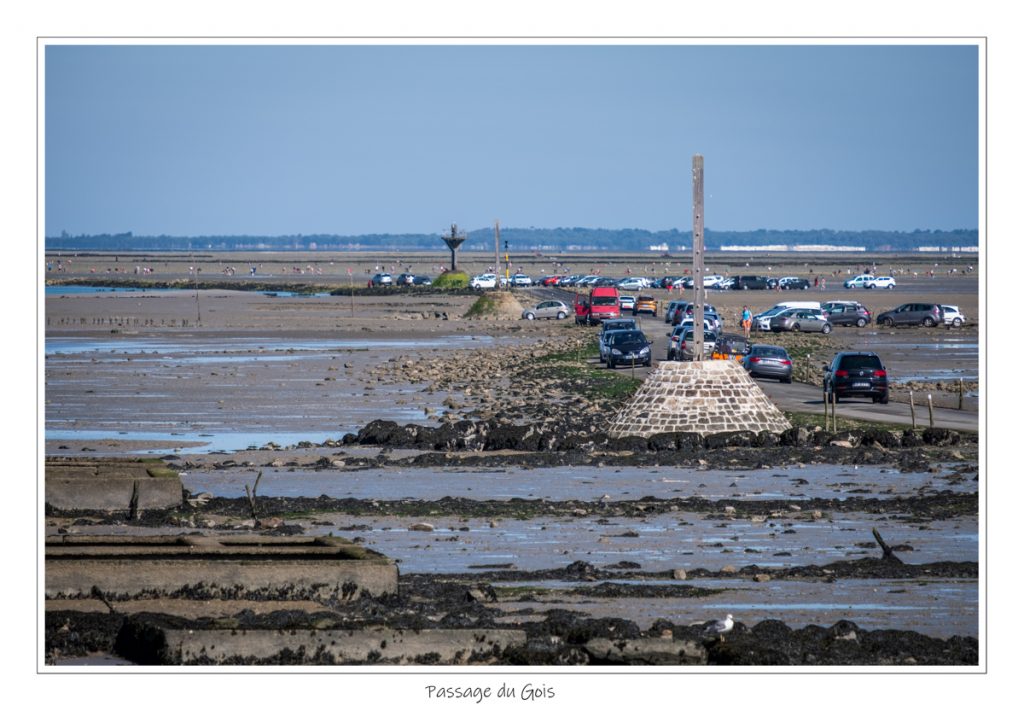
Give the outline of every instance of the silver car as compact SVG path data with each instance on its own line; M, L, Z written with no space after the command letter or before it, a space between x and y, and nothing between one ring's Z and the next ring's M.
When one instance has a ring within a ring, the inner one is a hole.
M550 319L564 319L569 315L570 309L566 304L560 301L553 300L539 303L531 308L525 309L522 313L522 318L532 320L541 318Z
M741 365L753 377L766 377L775 378L784 383L792 383L792 361L785 349L777 346L763 345L753 345L749 353L741 360Z
M807 309L793 308L781 312L772 317L770 321L770 330L774 332L787 331L819 332L826 334L831 333L832 327L821 309Z

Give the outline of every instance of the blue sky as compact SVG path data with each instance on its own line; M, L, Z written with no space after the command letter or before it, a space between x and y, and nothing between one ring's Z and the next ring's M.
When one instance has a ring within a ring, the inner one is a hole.
M183 235L442 232L452 221L469 230L489 226L497 218L507 227L690 228L690 156L704 154L708 230L797 229L953 229L978 227L978 48L964 46L48 46L45 57L45 234L116 232Z

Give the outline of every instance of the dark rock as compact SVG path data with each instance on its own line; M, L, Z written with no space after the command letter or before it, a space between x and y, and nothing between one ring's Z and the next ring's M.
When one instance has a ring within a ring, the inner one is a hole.
M958 432L942 428L926 428L922 434L922 439L926 445L937 446L955 445L960 442L960 436Z

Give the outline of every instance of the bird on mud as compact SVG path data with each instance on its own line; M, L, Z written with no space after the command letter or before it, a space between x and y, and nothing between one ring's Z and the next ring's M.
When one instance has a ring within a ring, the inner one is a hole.
M733 615L729 613L724 620L715 621L707 625L704 630L704 635L708 637L717 636L720 642L724 643L724 635L731 631L734 625Z

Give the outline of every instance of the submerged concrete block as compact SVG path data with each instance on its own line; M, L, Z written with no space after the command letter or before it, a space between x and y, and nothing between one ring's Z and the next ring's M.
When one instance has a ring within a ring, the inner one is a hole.
M376 596L397 593L398 569L393 560L338 538L259 536L189 536L48 536L45 547L45 593L48 598L93 596L95 589L107 597L154 597L197 596L229 599L260 598L283 599L352 600L364 595Z
M126 511L175 508L182 504L183 488L177 473L167 468L160 460L74 459L48 458L45 463L45 503L56 510Z
M145 621L129 625L128 632L119 637L118 652L130 659L147 664L257 664L278 663L301 664L354 664L371 662L378 664L460 664L493 662L503 650L526 643L526 633L519 630L460 629L456 630L425 629L415 630L376 628L353 630L282 629L223 629L176 628L163 622Z

